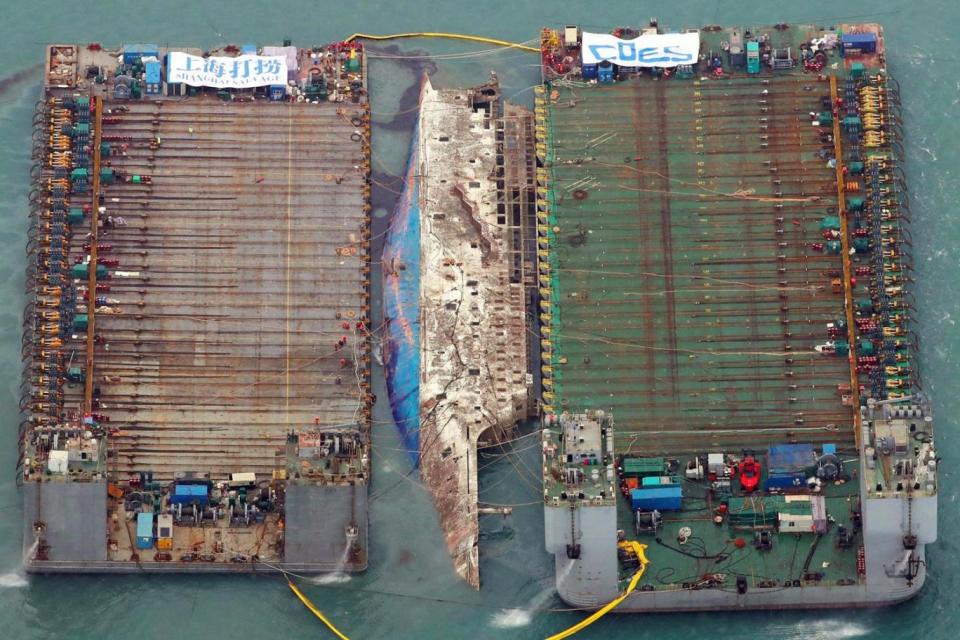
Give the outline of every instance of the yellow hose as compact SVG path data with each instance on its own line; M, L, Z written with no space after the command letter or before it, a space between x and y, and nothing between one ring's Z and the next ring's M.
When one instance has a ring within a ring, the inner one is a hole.
M303 604L318 618L327 626L330 631L336 635L339 640L349 640L346 636L337 629L332 623L299 589L292 581L288 580L288 586Z
M619 596L584 620L557 634L551 636L546 640L561 640L569 637L589 626L618 606L634 591L649 562L645 555L646 545L633 541L620 542L620 546L631 549L637 556L640 563L640 568L633 576L626 590Z
M375 35L359 33L354 34L345 39L345 42L350 42L356 39L381 40L386 40L404 38L440 38L453 39L484 43L513 48L535 53L540 53L540 49L517 43L513 43L501 40L479 36L436 32L415 32L413 33L407 33L384 35Z

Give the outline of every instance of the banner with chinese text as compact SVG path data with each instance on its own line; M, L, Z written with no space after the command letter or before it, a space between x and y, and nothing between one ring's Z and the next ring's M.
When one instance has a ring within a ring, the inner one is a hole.
M235 57L213 57L205 58L180 52L170 52L167 60L166 79L167 83L183 83L191 86L223 88L248 88L272 85L287 85L287 68L285 56L269 56L243 55Z

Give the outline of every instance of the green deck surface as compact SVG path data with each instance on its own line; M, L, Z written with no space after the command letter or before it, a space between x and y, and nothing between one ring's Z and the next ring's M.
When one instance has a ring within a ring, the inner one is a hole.
M723 588L734 588L737 575L745 576L751 589L759 586L783 588L784 582L798 580L805 584L857 581L857 548L863 541L859 533L852 548L839 549L837 545L838 527L842 525L851 531L853 522L851 510L859 507L859 493L855 482L837 486L828 485L825 490L827 512L835 520L824 535L819 537L812 533L794 534L772 532L772 548L763 552L754 546L754 530L730 526L726 520L722 526L713 525L712 518L718 501L709 499L706 484L684 481L684 512L663 512L664 524L655 534L635 534L633 514L627 500L618 500L618 527L626 533L627 537L648 545L647 554L650 564L641 584L659 589L682 588L685 583L690 585L708 574L724 574ZM683 546L678 541L678 534L683 526L691 528L692 536ZM623 579L628 578L632 571L628 566L623 569ZM757 493L756 500L776 499ZM738 537L745 545L741 548L736 545Z
M777 76L658 81L645 76L610 86L554 85L548 89L548 155L551 243L551 325L554 410L575 412L592 409L612 411L616 427L616 450L647 455L792 441L851 443L851 409L843 406L837 388L849 379L846 359L815 354L812 347L827 340L825 325L843 315L842 294L831 290L830 272L841 268L839 256L816 252L807 245L823 241L818 225L824 216L837 214L834 172L817 153L822 145L808 115L830 91L828 83L797 73Z

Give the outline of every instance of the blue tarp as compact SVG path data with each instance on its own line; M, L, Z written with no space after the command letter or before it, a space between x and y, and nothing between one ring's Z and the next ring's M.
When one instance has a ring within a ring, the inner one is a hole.
M414 131L402 196L393 214L385 240L381 263L383 278L383 313L386 323L384 362L388 393L393 417L403 439L404 445L415 462L419 460L420 401L419 396L420 355L419 297L420 289L420 225L418 159L419 123Z
M155 57L159 58L159 50L156 44L132 44L123 46L123 60L124 64L131 64L136 62L139 58L146 57Z
M783 444L771 446L768 451L767 460L768 474L787 473L802 471L814 465L816 461L814 449L811 444Z

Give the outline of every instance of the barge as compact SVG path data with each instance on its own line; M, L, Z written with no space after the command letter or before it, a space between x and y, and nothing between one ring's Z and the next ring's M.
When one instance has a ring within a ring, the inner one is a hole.
M48 46L44 90L35 115L27 278L29 300L24 316L19 478L24 490L24 559L28 572L82 572L357 571L367 567L367 490L370 474L370 136L365 55L359 42L307 47L230 45L212 52L131 44L116 50L69 44Z
M545 544L555 559L557 591L569 605L597 609L614 600L618 611L646 611L873 606L905 601L920 590L927 576L926 546L937 541L938 461L929 399L922 391L911 324L909 219L898 86L887 70L883 32L879 25L718 27L669 32L652 20L648 26L595 33L573 26L541 33L544 84L536 95L540 319L541 323Z

